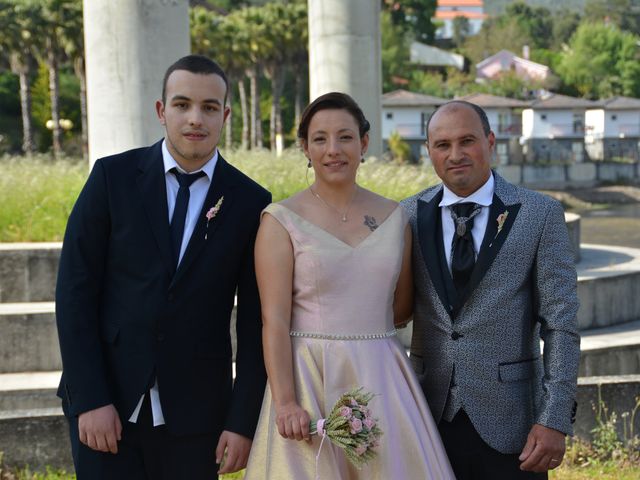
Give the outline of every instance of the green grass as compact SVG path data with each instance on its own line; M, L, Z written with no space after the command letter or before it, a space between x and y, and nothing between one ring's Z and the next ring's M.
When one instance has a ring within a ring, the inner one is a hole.
M550 472L549 479L551 480L636 480L640 478L640 467L636 466L630 466L623 468L613 463L608 465L588 466L572 466L568 467L562 466L555 470ZM75 475L57 471L50 470L45 473L33 473L23 470L11 474L14 476L0 477L3 480L75 480ZM234 474L220 476L220 480L242 480L245 471L241 471Z
M54 162L45 156L38 156L31 159L24 157L4 157L0 159L0 224L0 242L43 241L58 241L62 239L67 218L88 173L88 166L83 162L64 161Z
M25 157L4 157L0 158L0 226L0 242L21 242L60 241L63 237L68 216L88 174L87 163L74 159L55 161L46 156L38 156L30 159ZM224 153L225 157L234 165L271 191L274 201L279 201L307 187L307 180L313 182L313 170L307 169L305 157L298 150L288 150L279 158L268 152L256 152L234 151ZM394 164L365 162L358 171L358 181L362 186L395 200L401 200L437 182L437 178L431 169L417 166L398 166Z

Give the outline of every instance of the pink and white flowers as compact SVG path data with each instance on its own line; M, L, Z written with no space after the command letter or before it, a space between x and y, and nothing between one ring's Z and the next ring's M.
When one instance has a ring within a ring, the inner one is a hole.
M219 212L223 202L225 196L221 196L220 198L214 206L209 209L205 215L206 219L207 219L206 228L207 230L205 234L205 240L207 239L208 235L208 231L209 223L218 213Z
M344 394L339 398L326 419L320 419L316 422L311 422L310 429L312 433L317 433L328 439L337 446L343 449L346 456L353 465L359 468L373 458L376 454L375 449L379 444L379 440L383 432L378 428L377 419L372 417L368 404L374 395L365 391L360 387ZM318 452L316 460L320 457Z

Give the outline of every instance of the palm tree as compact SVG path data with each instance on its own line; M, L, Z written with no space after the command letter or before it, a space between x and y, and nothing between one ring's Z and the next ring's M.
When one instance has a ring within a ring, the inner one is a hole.
M250 137L250 148L263 148L263 138L260 108L259 75L262 66L265 32L268 28L262 11L259 7L251 7L240 10L236 10L230 15L238 25L238 41L247 46L246 52L248 61L245 70L245 74L249 78L250 86L250 122L251 126Z
M23 138L22 149L25 154L31 155L35 148L31 108L31 95L30 80L34 67L36 54L40 46L39 37L31 33L41 31L42 23L41 10L39 5L35 1L27 0L0 0L0 49L9 60L11 71L19 76L20 88L20 96L23 131Z
M80 86L80 100L82 143L83 156L86 160L88 157L88 131L86 89L86 76L84 46L83 19L82 0L71 0L65 12L65 21L61 24L62 43L63 49L68 59L72 62L75 75L78 77Z
M228 16L222 16L202 7L194 7L190 13L190 24L192 52L209 56L219 62L225 70L229 81L228 98L228 104L231 105L233 100L233 84L238 83L243 126L242 143L243 148L248 148L249 128L246 104L246 94L244 86L244 73L248 61L246 52L243 51L245 44L239 40L239 26L236 17ZM233 114L226 123L225 144L229 147L233 146L232 129Z
M46 52L44 59L49 70L49 87L51 103L51 111L53 148L54 158L62 156L62 128L60 124L60 102L59 79L59 68L65 54L63 47L65 35L65 30L73 30L77 21L78 8L76 0L40 0L42 6L43 18L45 22L45 47Z

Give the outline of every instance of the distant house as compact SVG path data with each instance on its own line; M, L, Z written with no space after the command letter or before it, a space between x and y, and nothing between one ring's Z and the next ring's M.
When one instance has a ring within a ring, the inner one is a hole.
M585 113L587 109L592 109L598 105L593 101L551 93L547 93L538 99L531 101L528 108L524 109L522 113L522 136L520 140L527 162L536 162L560 161L567 162L582 162L585 158L584 138L585 134Z
M437 40L447 40L453 38L453 22L456 17L463 17L467 19L469 24L469 35L474 35L478 33L483 23L487 16L484 12L483 0L438 0L434 20L443 25L435 31L435 36Z
M424 44L420 42L415 41L410 44L410 62L414 64L419 65L427 69L435 68L440 69L448 67L453 67L462 71L465 64L464 56L454 53L432 46Z
M384 148L387 149L387 142L392 132L396 131L411 147L413 157L417 159L426 156L424 144L426 137L426 124L429 117L437 107L448 101L447 99L411 92L400 89L382 95L382 135Z
M585 147L591 159L608 161L625 159L636 162L640 161L640 99L619 96L597 102L597 106L586 111L585 118Z
M517 163L522 163L522 150L519 144L519 139L522 132L522 111L529 106L529 102L519 100L510 98L481 93L476 93L459 98L484 108L486 113L491 127L496 136L496 161L501 165Z
M476 65L476 78L480 81L497 77L504 72L511 71L515 72L518 76L525 79L542 81L548 78L552 71L547 66L531 61L526 58L516 56L515 54L507 50L501 50L501 51L485 59Z

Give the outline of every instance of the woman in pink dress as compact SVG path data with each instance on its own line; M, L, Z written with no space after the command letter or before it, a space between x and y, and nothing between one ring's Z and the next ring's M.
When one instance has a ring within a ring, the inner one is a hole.
M411 234L404 211L397 203L360 187L356 182L356 174L367 149L369 124L354 99L342 93L330 93L317 98L303 113L298 133L305 155L315 173L315 181L310 187L281 202L269 205L264 211L256 243L256 271L262 306L264 355L269 380L245 478L274 480L337 479L454 479L436 427L402 345L396 337L395 327L406 323L412 311ZM321 437L309 433L309 421L326 417L341 394L358 387L375 394L369 405L383 432L375 457L360 470L352 466L342 451L326 440L320 449Z

